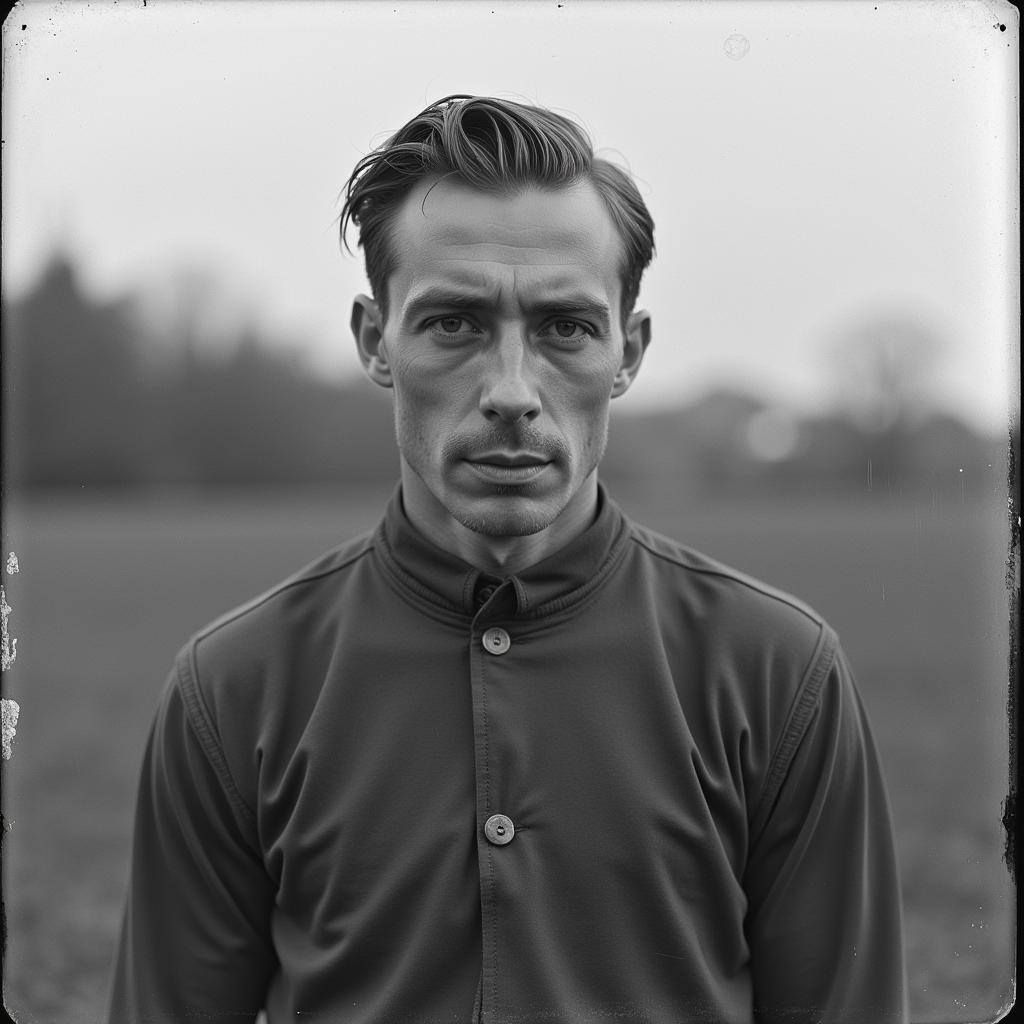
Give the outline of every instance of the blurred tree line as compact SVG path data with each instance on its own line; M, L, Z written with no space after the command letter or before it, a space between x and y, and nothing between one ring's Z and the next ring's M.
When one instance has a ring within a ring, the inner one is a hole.
M206 486L338 481L347 478L395 477L398 468L389 401L370 387L341 386L320 379L287 353L280 351L254 326L238 327L236 336L213 346L203 343L198 297L185 288L171 328L178 336L162 346L155 324L147 323L137 295L111 302L95 302L81 290L71 261L62 256L54 259L29 293L5 305L3 321L4 481L10 489L195 485Z
M81 289L71 259L58 253L29 292L4 306L2 362L5 491L66 488L269 485L396 479L398 468L389 395L365 380L342 384L324 380L255 327L234 325L218 346L203 342L199 296L209 281L181 294L162 347L137 295L106 302L93 300ZM833 353L842 397L830 415L799 419L752 396L724 389L676 410L614 415L603 477L613 480L682 479L694 493L730 490L929 491L963 499L968 493L990 496L1005 489L1006 438L979 436L954 416L924 413L913 383L924 378L932 342L912 323L885 320L856 329Z

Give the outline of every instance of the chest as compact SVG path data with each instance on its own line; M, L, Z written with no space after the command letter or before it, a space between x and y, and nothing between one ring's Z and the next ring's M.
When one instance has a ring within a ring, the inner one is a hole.
M537 893L548 881L560 891L608 889L633 878L659 878L679 898L739 885L745 856L749 766L744 763L746 719L730 705L698 638L668 637L651 618L610 629L607 616L592 613L543 623L495 619L457 625L419 619L411 609L398 611L387 623L353 623L338 642L310 701L287 741L265 752L255 800L266 863L285 899L304 909L328 899L338 907L358 907L374 890L401 891L417 877L476 899L481 856L493 853L481 829L492 815L505 815L514 825L511 883Z

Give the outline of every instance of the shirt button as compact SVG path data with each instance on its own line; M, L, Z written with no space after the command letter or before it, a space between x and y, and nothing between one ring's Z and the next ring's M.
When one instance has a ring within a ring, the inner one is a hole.
M485 631L482 637L482 642L485 650L494 655L502 655L509 650L511 643L509 635L505 630L499 627L492 627Z
M496 589L494 586L486 586L481 588L477 596L477 603L481 605L485 604L493 595Z
M489 842L495 845L504 845L512 841L515 831L513 823L506 815L496 814L488 818L484 826L484 833Z

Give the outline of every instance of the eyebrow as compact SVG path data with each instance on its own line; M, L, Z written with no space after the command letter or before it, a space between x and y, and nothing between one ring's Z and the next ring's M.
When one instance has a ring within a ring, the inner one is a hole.
M410 299L404 306L402 318L404 324L409 325L422 315L438 308L458 310L491 310L498 306L494 296L482 292L453 290L449 287L430 287ZM529 313L550 316L562 315L567 316L576 315L592 319L601 333L609 333L611 325L611 312L607 304L592 296L581 293L573 293L542 299L529 306Z
M495 305L493 298L483 293L466 290L454 290L448 287L430 287L412 298L403 306L403 321L408 324L429 311L440 308L461 309L473 309L490 308Z

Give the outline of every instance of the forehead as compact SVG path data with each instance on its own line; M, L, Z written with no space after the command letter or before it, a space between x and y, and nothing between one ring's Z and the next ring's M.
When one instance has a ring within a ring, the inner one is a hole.
M400 304L412 288L426 278L473 282L500 290L507 284L514 288L583 285L602 291L609 306L617 306L621 290L620 272L622 245L604 202L589 181L558 188L529 187L514 193L487 193L450 179L422 181L405 200L394 222L392 240L396 265L388 284L390 302Z

